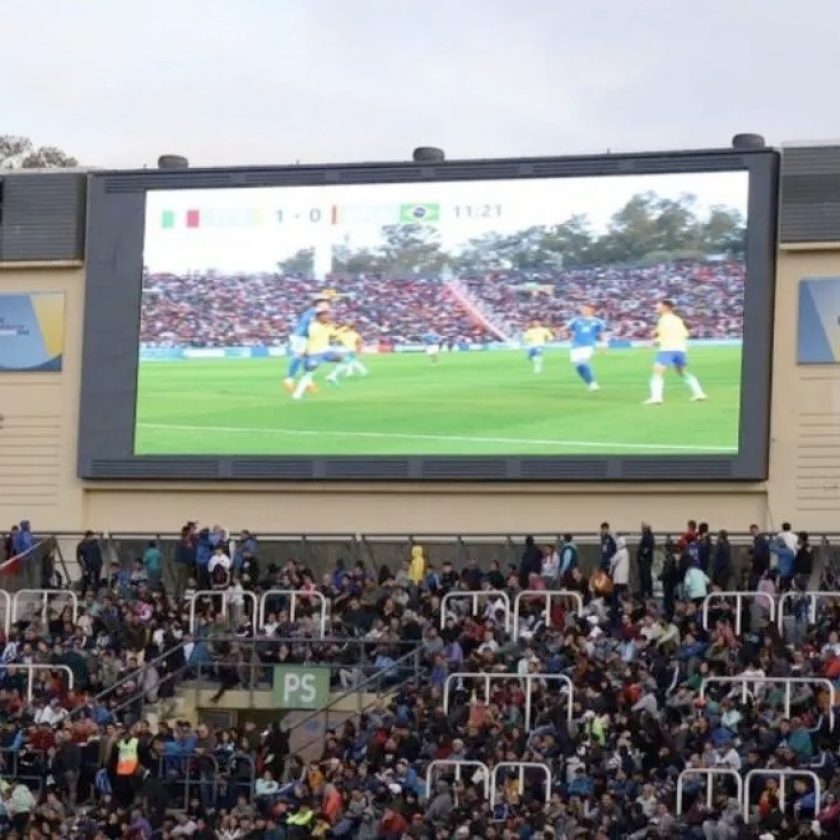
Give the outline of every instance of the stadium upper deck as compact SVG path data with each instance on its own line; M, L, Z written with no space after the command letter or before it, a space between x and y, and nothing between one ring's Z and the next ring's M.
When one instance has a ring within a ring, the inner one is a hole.
M546 525L590 530L595 510L608 510L617 528L631 528L643 519L654 518L658 527L671 530L681 524L686 507L706 509L719 525L736 527L750 521L773 525L778 511L788 511L804 528L824 529L840 510L840 443L835 422L837 366L797 364L797 302L802 278L840 276L840 230L824 208L834 206L816 193L821 174L836 168L837 150L832 145L781 149L780 193L769 189L760 201L780 212L779 245L769 257L775 262L771 404L760 408L770 414L769 478L761 482L669 482L667 478L631 486L598 481L579 483L411 483L318 482L217 484L198 467L192 478L177 482L116 480L82 481L77 477L78 431L85 332L105 325L91 322L94 301L125 292L115 280L109 288L85 289L89 273L102 259L86 246L107 219L85 196L99 190L107 177L111 196L124 195L143 179L160 179L160 184L189 184L191 172L79 174L51 173L3 176L3 217L0 223L0 276L8 293L59 292L65 297L63 364L61 372L4 374L0 382L4 404L0 442L0 469L7 479L0 491L0 508L11 522L30 511L47 530L78 530L85 527L152 530L175 528L190 515L199 494L206 518L251 523L257 530L320 530L379 531L384 521L390 530L407 532L434 529L457 533L486 530L488 521L501 531L544 530ZM85 403L105 421L114 409L113 403ZM123 400L133 400L129 382Z

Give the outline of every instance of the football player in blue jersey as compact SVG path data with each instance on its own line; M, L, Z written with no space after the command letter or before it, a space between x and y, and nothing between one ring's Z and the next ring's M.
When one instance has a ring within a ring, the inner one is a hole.
M605 347L606 326L603 320L594 316L594 309L590 304L585 304L580 307L580 314L567 323L565 329L571 340L570 360L581 379L587 386L590 391L598 391L600 387L596 380L591 361L597 346Z
M310 328L318 315L330 312L330 296L327 292L315 298L311 306L299 314L289 337L289 345L288 350L290 358L285 379L283 383L285 389L290 392L294 392L297 378L304 369Z

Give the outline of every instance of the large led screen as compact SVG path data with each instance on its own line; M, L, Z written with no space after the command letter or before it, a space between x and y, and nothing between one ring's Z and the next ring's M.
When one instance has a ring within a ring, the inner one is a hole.
M574 456L736 455L738 451L748 186L747 171L323 186L148 190L146 199L135 449L137 455Z

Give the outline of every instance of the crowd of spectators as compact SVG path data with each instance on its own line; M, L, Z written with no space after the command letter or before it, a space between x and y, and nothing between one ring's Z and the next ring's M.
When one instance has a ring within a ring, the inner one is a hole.
M649 339L658 300L673 298L697 339L741 338L745 268L743 263L682 261L643 268L608 268L561 271L544 274L493 273L461 276L454 281L488 317L515 337L534 319L558 328L573 317L582 303L590 303L608 324L612 336L629 340ZM298 316L326 284L315 279L266 273L238 275L207 273L182 275L150 274L143 279L141 342L146 347L284 346ZM394 277L371 274L329 278L325 283L336 291L335 318L340 323L352 323L368 343L416 344L431 330L447 341L479 344L499 338L470 313L470 306L439 277Z
M677 538L659 539L647 525L632 542L602 524L598 560L589 570L572 535L550 546L526 539L519 564L432 564L420 546L376 571L348 560L318 573L297 562L265 564L256 535L188 524L169 558L153 542L106 580L95 536L89 533L78 547L80 611L74 624L65 594L27 608L2 642L0 684L0 836L15 838L195 838L199 840L300 840L307 836L371 840L530 840L695 838L705 840L840 836L839 740L825 683L801 683L786 701L784 688L760 680L764 676L840 679L840 605L827 596L812 622L807 599L795 598L824 572L808 537L786 526L772 536L753 526L747 547L733 547L726 532L691 522ZM214 727L175 720L152 725L145 713L201 671L217 685L216 700L237 687L250 687L276 662L330 663L335 688L353 691L373 673L383 698L297 753L285 725ZM788 781L784 803L775 777L750 777L748 821L743 821L734 783L717 779L708 805L704 778L688 778L679 814L675 780L685 768L729 768L742 777L755 768L810 769L821 779L821 802L807 776ZM793 592L790 612L778 628L765 603L744 601L737 634L734 601L715 601L704 628L701 605L708 592L733 589L769 594ZM458 773L442 765L426 788L429 761L479 761L491 769L503 761L545 764L551 779L547 791L541 769L499 769L492 805L477 765ZM523 590L562 589L578 592L584 606L580 615L570 599L524 595L515 628L505 604ZM255 623L249 596L271 589L294 590L298 596L270 598L263 620ZM65 665L75 675L72 691L59 670L44 669L28 686L24 664ZM746 688L720 683L702 689L705 677L748 675ZM325 639L321 639L316 591L331 605ZM526 703L529 674L571 679L573 698L553 679L533 676L531 704ZM468 598L441 600L445 593L483 591L474 611ZM216 592L199 600L191 633L189 599L198 589ZM486 689L482 673L498 675Z
M496 273L465 277L463 281L471 294L515 332L534 320L553 325L564 325L575 315L582 304L591 304L607 325L611 337L629 340L645 340L650 338L655 318L656 302L669 298L675 301L679 312L690 327L692 337L698 339L741 339L743 332L743 312L745 277L745 265L741 262L710 263L687 260L641 268L599 268L564 271L560 273L523 275Z

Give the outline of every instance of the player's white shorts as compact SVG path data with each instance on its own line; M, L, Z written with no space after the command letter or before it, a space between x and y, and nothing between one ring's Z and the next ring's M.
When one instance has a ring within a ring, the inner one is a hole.
M294 335L290 335L289 344L292 354L296 356L300 356L305 354L307 348L308 340L306 336Z
M440 344L431 344L426 346L425 354L431 356L440 354Z
M594 353L594 347L572 347L570 353L570 359L573 364L582 364L588 362L592 357Z

